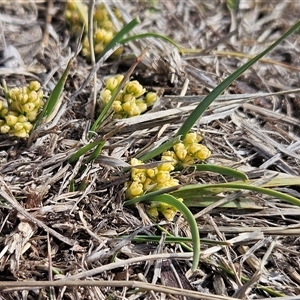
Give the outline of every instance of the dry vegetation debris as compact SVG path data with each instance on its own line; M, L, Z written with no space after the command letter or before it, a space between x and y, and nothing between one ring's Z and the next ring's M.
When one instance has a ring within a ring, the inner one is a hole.
M117 5L125 21L137 16L142 20L136 32L162 32L187 50L181 55L168 44L147 39L125 46L123 56L118 60L107 60L97 72L96 80L90 80L85 87L76 94L93 68L79 53L74 60L56 116L48 123L38 128L27 141L0 134L0 299L252 299L262 299L286 295L285 299L295 299L300 292L299 227L300 208L265 195L239 191L228 195L224 207L203 205L205 209L193 208L202 238L225 243L221 245L202 244L200 267L194 274L189 274L191 253L185 253L180 245L164 243L164 234L158 243L134 242L136 234L161 235L160 231L145 214L142 205L124 209L124 184L130 176L122 169L128 166L129 159L143 153L169 139L199 102L213 88L243 63L281 36L299 17L300 5L298 1L252 1L240 0L236 10L230 10L225 1L154 1L109 1L108 5ZM210 107L194 127L205 134L205 143L213 154L209 162L242 170L259 185L275 177L281 180L299 175L299 112L300 108L299 85L299 33L295 33L231 85ZM0 1L0 40L1 60L0 75L10 87L22 85L33 79L39 80L47 94L55 87L79 41L70 35L64 19L64 1L31 1ZM134 60L132 54L138 55L150 42L151 47L132 75L148 88L161 94L160 102L144 115L124 120L109 121L98 133L99 137L108 136L102 154L82 172L78 172L84 162L83 157L71 165L67 160L79 149L88 143L87 132L93 119L93 95L98 92L107 76L126 72ZM181 184L227 182L230 178L203 172L187 173L184 169L178 176ZM189 229L179 215L172 223L160 220L159 224L173 234L189 236ZM299 198L299 188L284 184L277 189ZM245 206L237 207L238 199L245 199ZM78 191L68 190L73 183ZM184 87L187 77L190 83Z

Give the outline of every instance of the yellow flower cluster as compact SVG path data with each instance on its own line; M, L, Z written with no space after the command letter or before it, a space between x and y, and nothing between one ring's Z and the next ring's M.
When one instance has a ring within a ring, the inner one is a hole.
M173 151L167 151L162 154L162 160L172 161L174 165L181 164L191 165L198 160L202 161L210 157L211 153L209 149L205 146L198 143L203 139L202 136L194 132L192 133L188 133L185 137L182 142L178 143L173 146Z
M37 117L37 116L44 104L43 99L43 92L40 88L41 86L38 81L31 81L28 86L18 88L18 87L13 88L6 91L6 102L0 100L0 133L7 134L18 137L25 138L29 136L29 133L33 127L33 124Z
M131 199L142 195L145 193L157 190L178 185L179 183L177 179L172 178L170 172L174 170L173 163L165 162L154 168L145 169L141 168L132 168L131 175L131 181L126 183L126 198ZM162 213L167 220L172 221L174 217L178 210L172 206L168 205L164 203L157 203L152 202L150 207L147 212L150 216L154 217L158 216L159 212ZM131 161L131 166L143 165L143 163L134 157Z
M152 106L156 102L158 98L157 94L154 92L150 92L146 93L146 90L137 80L127 82L116 98L112 105L114 112L114 118L120 119L139 115L146 111L148 107ZM100 93L100 106L105 105L111 98L111 96L114 91L119 85L123 78L123 75L117 75L106 80L106 86Z
M179 184L178 180L173 178L171 173L174 169L176 165L185 164L191 165L197 160L203 161L209 157L211 153L207 147L198 143L202 140L202 136L196 133L188 133L185 137L182 142L178 143L173 146L173 151L167 151L163 153L161 159L162 163L157 167L148 169L141 167L144 163L134 158L130 161L132 166L140 166L137 168L132 168L131 173L131 180L125 184L126 188L125 194L127 199L131 199L142 195L145 193L170 187L175 186ZM172 221L177 212L176 208L170 205L164 203L152 202L147 212L151 217L157 217L161 212L167 220ZM178 201L182 201L181 197Z
M93 34L94 50L96 55L100 54L116 34L117 32L112 22L106 9L104 4L99 4L95 6L93 19L94 23L94 36ZM66 5L65 16L67 22L70 26L72 33L79 33L83 25L82 17L79 12L76 4L73 0L69 0ZM88 37L84 36L82 43L82 54L89 59L90 55L90 51ZM122 54L122 48L118 48L112 55L116 57ZM82 5L84 11L83 13L87 15L88 8L84 3ZM115 16L121 20L121 16L119 11L115 10Z

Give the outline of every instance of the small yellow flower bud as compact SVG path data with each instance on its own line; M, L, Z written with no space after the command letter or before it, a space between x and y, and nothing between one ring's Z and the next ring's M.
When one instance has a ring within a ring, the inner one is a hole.
M23 126L27 133L28 133L32 130L33 126L32 123L28 122L24 122L23 125Z
M118 113L122 111L123 110L122 105L120 101L114 101L112 105L113 110Z
M134 95L137 98L141 96L145 93L146 89L142 87L142 85L136 80L128 82L125 86L124 89L124 90L126 93Z
M145 99L147 106L151 106L157 101L158 97L156 93L152 92L148 92L146 95Z
M153 168L151 169L147 169L146 172L147 176L153 179L156 175L158 173L158 169L157 168Z
M164 163L158 166L158 170L163 171L165 171L170 172L174 170L174 165L173 167L172 163L171 163L167 162L169 163Z
M198 151L195 155L196 158L200 160L204 160L210 157L211 153L209 149L206 146L202 145L201 144L202 148L201 146L202 149Z
M172 162L173 166L174 165L178 163L178 158L175 153L174 151L165 151L162 155L161 160L164 161L168 161Z
M25 86L19 89L20 91L20 93L27 94L31 93L30 92L29 87L27 86Z
M9 110L7 108L3 108L0 112L0 116L3 117L4 117L8 114Z
M194 163L194 158L189 155L185 155L187 156L183 159L185 160L182 160L183 164L189 165L193 165Z
M95 54L100 54L104 49L104 48L103 44L98 43L94 45L94 48Z
M23 129L24 128L23 123L19 122L17 122L13 127L15 131L19 131Z
M129 102L134 103L136 101L136 97L131 94L124 94L123 97L123 102Z
M140 114L146 111L147 110L147 106L143 99L137 99L136 104L138 106L140 113L138 114Z
M193 155L197 152L202 149L202 145L199 144L194 142L195 143L190 144L190 147L189 145L188 150L189 154Z
M124 77L123 75L116 75L114 78L117 80L119 86L119 84L120 84Z
M95 9L94 13L94 17L95 21L101 23L105 20L108 19L108 13L106 9L100 6L99 6Z
M126 194L126 198L130 199L138 196L142 195L144 191L143 190L143 185L141 183L134 181L133 181L130 186L126 191L125 194Z
M7 134L10 130L10 126L6 125L2 125L0 128L0 132L3 134Z
M23 108L24 112L28 113L29 112L33 111L35 108L35 107L34 103L27 103L23 105Z
M18 118L18 122L19 122L23 123L28 121L29 120L25 117L27 116L21 115L19 115Z
M34 102L38 100L38 96L36 91L31 91L28 95L28 101L33 103Z
M111 97L111 91L107 89L103 89L100 94L100 98L102 102L106 104L109 101Z
M27 102L29 98L29 95L27 94L21 94L21 93L17 95L17 99L14 101L18 101L21 105L22 104L28 103Z
M141 165L143 164L142 161L139 160L135 158L132 158L130 162L130 163L132 166Z
M147 209L147 214L150 216L148 217L152 217L154 218L158 217L159 213L158 212L157 207L153 206L154 207L151 207Z
M18 121L18 117L17 117L13 115L7 115L5 118L6 122L8 126L14 126Z
M143 184L143 189L145 192L149 192L152 191L156 184L149 178L146 178L145 182Z
M106 80L106 88L110 90L111 91L112 91L119 85L118 80L114 77L112 77Z
M29 89L32 91L36 91L36 92L41 88L41 84L37 81L31 81L29 84Z
M167 182L170 178L170 173L167 171L158 171L158 172L155 177L156 182L160 184Z
M104 39L106 34L107 34L106 30L99 28L97 28L94 34L94 39L95 43L101 43Z
M31 111L30 111L26 113L26 117L28 118L28 121L32 122L36 120L38 112L35 110Z
M174 150L176 155L179 159L183 161L185 158L187 154L187 150L184 144L182 143L177 143L179 144L175 144L173 147Z
M24 128L19 131L15 131L14 130L13 135L17 137L24 138L28 137L28 134Z
M106 31L106 33L104 37L104 38L103 42L105 46L106 45L111 41L113 37L113 33L110 31Z
M199 142L197 141L198 137L197 139L197 133L195 132L191 133L188 133L185 137L183 142L185 143L183 144L190 144Z

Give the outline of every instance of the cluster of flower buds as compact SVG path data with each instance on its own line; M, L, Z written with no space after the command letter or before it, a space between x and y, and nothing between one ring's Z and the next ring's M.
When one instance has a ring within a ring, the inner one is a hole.
M114 118L120 119L139 115L146 111L148 107L152 106L156 102L158 98L157 94L154 92L150 92L146 93L146 89L136 80L130 81L125 84L124 87L117 96L112 105L114 112ZM100 106L105 105L111 98L111 96L114 91L119 85L123 78L123 75L117 75L106 80L106 86L100 93Z
M145 193L170 187L178 185L179 183L177 179L172 178L170 172L174 170L173 164L169 162L163 162L156 167L152 168L142 168L143 163L137 159L133 158L131 161L131 166L140 166L137 168L132 168L131 173L131 181L126 183L126 198L131 199L142 195ZM161 203L155 203L153 202L147 212L151 217L157 217L159 213L162 213L166 219L171 221L174 217L178 210L172 206Z
M173 146L173 151L167 151L162 154L162 160L172 161L174 165L180 164L191 165L195 163L195 161L203 161L210 157L211 153L209 149L205 146L198 143L202 141L203 137L195 132L191 133L188 133L185 137L182 142L178 143Z
M37 116L44 104L43 99L43 92L40 88L41 86L38 81L31 81L28 86L20 87L21 88L16 87L5 91L6 95L6 102L0 100L0 133L4 134L8 134L13 136L25 138L29 136L29 133L33 127L33 124L36 120Z
M176 165L186 164L190 165L199 160L203 161L209 157L211 153L207 147L198 143L202 140L202 136L196 133L188 133L183 140L183 142L178 143L173 146L173 151L167 151L162 154L161 160L161 164L154 168L143 168L143 163L135 158L131 159L131 166L140 166L135 168L133 167L131 171L131 180L125 184L126 188L126 192L125 194L127 199L131 199L142 195L149 192L175 186L179 184L178 180L172 177L172 172L175 168ZM172 221L178 210L174 206L158 202L152 202L147 211L148 215L152 217L158 217L160 212L167 220ZM177 199L178 201L182 201L182 199Z
M117 32L115 27L112 22L106 9L104 4L99 4L95 6L93 18L94 24L94 33L93 38L95 56L96 55L100 54L116 34ZM74 0L69 0L66 5L65 16L66 20L70 27L73 33L78 33L82 29L83 23L82 13L80 14L76 3L74 3ZM90 58L90 48L89 43L88 36L85 35L82 41L82 53L85 57ZM112 56L116 57L121 55L122 51L121 47L114 52ZM83 13L87 15L88 9L87 4L82 4ZM121 20L122 18L119 11L115 10L114 12L117 18Z

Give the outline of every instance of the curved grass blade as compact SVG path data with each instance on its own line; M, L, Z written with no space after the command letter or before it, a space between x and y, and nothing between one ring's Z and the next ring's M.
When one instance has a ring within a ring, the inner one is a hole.
M176 47L179 51L181 51L181 47L174 41L168 37L157 33L148 32L146 33L133 35L123 39L120 42L120 44L124 44L123 45L127 43L135 40L142 39L150 37L152 37L156 38L161 39L171 44Z
M247 190L271 196L280 199L284 201L295 205L300 206L300 200L297 198L284 193L280 192L267 188L255 186L248 183L221 183L219 184L195 185L188 185L181 188L176 191L172 192L173 196L182 198L184 199L190 196L197 194L207 195L208 194L215 194L226 191L231 190Z
M113 38L107 45L101 53L97 56L97 60L98 60L105 55L105 53L118 44L121 44L121 41L125 35L129 33L134 27L140 23L140 20L137 18L135 18L132 20L123 27Z
M156 190L158 191L151 192L135 198L128 200L124 202L124 206L128 206L133 205L140 202L152 201L152 198L161 194L169 193L174 191L178 189L180 187L179 185L177 186L169 187L164 189Z
M299 28L300 24L300 20L293 25L290 29L277 40L262 52L246 63L230 75L208 94L189 116L177 132L175 136L185 136L190 130L197 121L202 115L208 107L227 87L235 80L240 76L255 63L274 48L290 35L292 33Z
M101 149L106 141L101 140L97 140L95 141L90 143L86 145L77 151L70 157L68 161L69 163L73 163L77 161L81 156L95 147L102 146Z
M193 271L198 267L200 254L200 237L196 221L193 215L189 209L181 202L176 198L175 197L168 194L162 194L146 199L141 199L143 197L139 197L131 200L139 199L137 202L151 201L152 202L160 202L165 203L174 207L183 214L190 227L193 243L193 258L192 269Z
M190 167L199 171L207 171L229 176L239 179L244 181L248 179L248 178L244 172L238 171L234 169L227 167L220 166L211 164L197 164Z
M77 1L72 1L77 7L79 14L80 15L84 25L84 30L87 31L88 29L88 14L86 5L81 1L75 0Z
M45 118L49 117L59 100L60 97L64 89L64 86L70 70L74 58L70 58L70 59L65 70L62 75L60 79L52 91L47 101L44 106L44 107L40 115L35 124L35 128L41 124Z
M140 156L139 160L143 161L143 162L151 159L159 155L165 151L166 151L173 147L173 145L179 142L180 141L180 137L176 137L172 138L167 142L164 143L158 147L150 151L141 157Z

